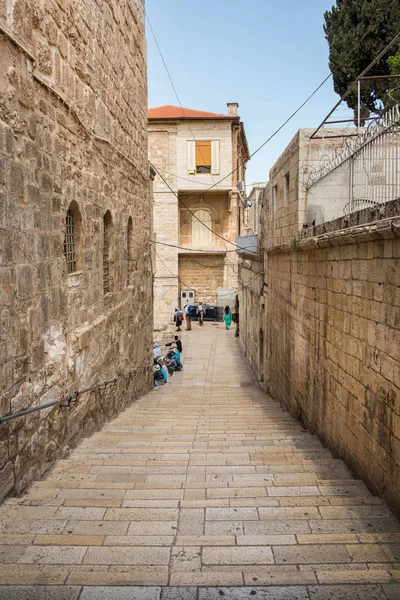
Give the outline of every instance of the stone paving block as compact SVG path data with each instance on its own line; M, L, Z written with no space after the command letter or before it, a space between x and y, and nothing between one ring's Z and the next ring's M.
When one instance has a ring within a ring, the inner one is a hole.
M243 576L241 572L215 572L211 573L207 572L176 572L171 574L170 579L170 586L180 586L195 585L201 586L206 585L215 586L226 585L239 586L243 584ZM199 590L199 594L201 594L203 590L208 588L203 588ZM214 596L214 598L220 598L222 596L218 594L218 596Z
M249 568L249 570L244 572L245 585L281 585L285 586L292 585L304 585L317 583L316 575L312 572L303 572L295 570L291 571L282 571L272 570L267 567L265 569L259 570L255 568Z
M341 585L325 585L323 586L309 586L308 588L310 600L387 600L380 585L353 585L349 586Z
M166 588L162 588L161 595L161 600L197 600L197 587L170 587Z
M224 548L206 547L203 550L203 564L213 564L217 565L228 564L236 565L241 564L263 564L274 563L273 555L270 547L254 546L248 546L244 547L228 547Z
M304 534L306 535L298 534L297 539L299 544L338 544L336 543L349 544L356 543L359 541L356 534Z
M320 520L310 520L309 523L312 533L367 533L373 531L380 533L391 533L400 531L400 524L392 518L382 519L340 519L330 520L326 519Z
M62 587L58 586L49 586L40 585L36 586L20 586L16 587L10 586L0 586L0 600L77 600L79 596L81 589L80 587L66 586Z
M26 534L2 534L0 538L0 544L5 545L17 546L20 545L26 546L32 543L35 537L34 535Z
M363 519L374 518L372 519L393 517L392 513L387 507L383 506L325 506L320 508L320 511L324 519L347 519L352 518L359 519Z
M95 490L83 489L77 488L79 489L61 489L58 494L57 498L70 499L85 499L89 500L100 499L118 499L122 500L125 494L125 490L113 489L97 489Z
M29 546L26 550L23 556L19 559L18 563L45 564L57 564L61 565L74 564L80 564L82 561L88 547L64 546Z
M116 509L108 509L105 515L104 519L107 520L152 521L168 521L177 520L179 512L178 509L162 508L118 508Z
M272 507L260 507L258 510L261 520L284 520L289 519L298 520L303 519L307 520L314 519L319 519L320 515L317 508L313 507L278 507L280 508Z
M99 535L72 535L65 534L61 535L39 535L35 537L34 542L35 545L56 545L60 546L64 545L75 546L99 546L103 544L104 537Z
M68 567L56 566L52 567L39 565L31 566L33 565L22 564L4 565L0 564L0 581L2 585L17 585L21 586L28 585L60 585L66 582L68 574Z
M109 522L101 521L70 521L65 525L64 533L76 535L113 535L111 534L120 535L125 535L128 529L129 523L128 521L107 521Z
M186 571L184 572L201 571L201 553L200 546L185 547L176 545L171 549L171 560L170 564L171 572L179 572Z
M385 594L385 600L398 600L400 597L400 584L390 584L386 585L383 585L382 587Z
M141 587L106 587L94 586L92 587L84 587L79 600L114 600L118 597L118 600L159 600L161 593L161 587L149 587L145 588Z
M76 585L126 586L138 585L143 586L147 586L168 585L168 571L167 567L158 566L152 570L148 567L143 566L133 567L127 567L127 571L123 571L123 567L119 566L117 572L114 566L110 566L109 570L105 572L97 572L95 566L91 565L92 571L80 572L73 569L68 578L69 583Z
M205 510L201 508L182 508L179 512L179 517L178 528L177 533L181 535L202 535L204 532Z
M106 512L106 508L98 508L86 507L82 508L78 507L60 507L56 513L56 518L60 519L71 520L86 520L84 521L93 520L102 520Z
M134 547L130 546L124 547L120 546L116 547L90 547L85 555L84 564L129 565L168 565L170 557L170 547Z
M207 489L207 498L227 498L232 499L236 498L261 497L266 497L267 495L266 489L262 487L258 488L252 489L250 493L249 489L237 488L211 488Z
M180 501L178 500L140 500L134 499L132 500L126 500L122 501L119 506L122 508L178 508Z
M156 500L161 499L168 500L182 500L184 496L183 490L179 489L149 489L145 490L139 489L135 489L126 491L124 497L124 501L129 500Z
M224 507L229 508L230 502L228 498L223 499L195 500L187 501L183 500L180 504L182 508L213 508Z
M18 561L24 554L26 550L26 547L22 545L19 546L3 545L0 543L0 563L6 564L14 563L18 562ZM1 542L1 537L0 541Z
M105 546L172 546L174 539L174 537L170 535L168 536L152 536L148 535L144 536L124 535L126 536L105 536L103 544Z
M377 562L381 563L399 561L400 559L400 544L380 544L376 543L374 544L369 544L347 545L346 548L354 562Z
M284 534L297 534L310 533L311 531L308 522L305 520L289 520L285 521L281 520L271 520L267 521L261 521L253 522L255 521L244 522L244 531L246 535Z
M207 521L205 524L205 535L227 535L231 534L234 535L243 534L243 521Z
M258 513L256 508L248 507L243 508L237 507L239 508L206 508L206 520L209 521L230 521L237 520L241 521L246 520L248 521L253 520L258 520Z
M255 589L251 587L233 588L209 587L199 589L199 600L220 600L221 597L229 598L229 600L251 600L254 596L258 600L309 600L307 588L303 586L291 586L279 587L272 586L265 588L258 587Z
M261 498L241 498L229 499L229 507L249 507L253 506L257 507L264 506L279 506L280 504L278 499L259 497Z
M279 497L279 505L285 507L291 506L295 507L308 506L324 506L330 504L330 499L327 497L318 496L320 497Z
M370 569L364 570L357 570L347 570L343 571L339 570L329 571L317 570L316 573L318 582L322 584L342 584L346 583L353 584L365 583L369 584L380 583L389 583L392 579L389 571L385 570Z
M154 536L175 535L177 531L178 525L177 521L139 521L135 522L132 522L129 524L128 535L139 536ZM111 527L110 529L110 535L114 534Z
M276 535L273 534L269 535L237 535L237 544L242 546L271 545L288 545L297 543L296 536L292 535Z
M236 540L235 536L231 535L177 535L175 539L176 546L228 546L236 544Z
M351 562L351 558L346 550L346 547L338 544L334 545L321 545L273 546L273 553L277 564L283 563L290 564L306 564L312 562L315 564L320 563L342 563Z
M295 486L297 487L289 486L284 486L280 487L268 487L267 490L268 496L290 496L294 497L299 496L317 496L320 494L319 490L317 486Z

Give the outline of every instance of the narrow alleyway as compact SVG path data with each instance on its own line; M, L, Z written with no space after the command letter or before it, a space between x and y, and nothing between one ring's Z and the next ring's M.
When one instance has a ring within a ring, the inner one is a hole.
M275 600L397 600L400 596L400 526L385 504L350 474L347 468L275 403L258 389L232 330L227 333L222 325L208 324L183 335L184 372L174 375L169 385L148 394L74 450L67 460L59 461L46 479L33 485L25 497L6 501L0 511L0 599L15 600L175 600L200 600L256 598Z

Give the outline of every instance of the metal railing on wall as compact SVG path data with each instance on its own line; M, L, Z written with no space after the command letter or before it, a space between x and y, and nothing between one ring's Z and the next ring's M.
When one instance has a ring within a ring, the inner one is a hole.
M109 380L106 380L100 383L84 388L81 390L73 392L63 397L38 406L33 407L11 414L4 416L0 418L0 424L5 423L14 419L47 409L59 405L62 407L70 407L72 403L77 402L80 396L96 390L106 390L107 387L115 385L118 381L132 378L140 373L153 370L153 366L143 366Z
M349 141L345 137L343 146L336 150L335 156L316 169L311 169L308 174L307 188L308 204L320 207L320 221L325 222L365 208L376 207L384 208L387 202L400 198L400 103L383 113L382 116L372 122Z

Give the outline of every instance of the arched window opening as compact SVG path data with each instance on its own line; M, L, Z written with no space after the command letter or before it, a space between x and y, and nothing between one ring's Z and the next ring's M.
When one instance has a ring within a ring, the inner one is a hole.
M78 205L75 201L72 201L66 213L65 224L64 247L64 254L66 259L67 269L67 273L71 274L81 270L82 266L82 220Z
M197 248L204 247L204 248L211 247L211 231L212 221L210 212L202 209L195 212L192 221L192 246Z
M128 221L127 230L127 246L126 250L127 254L127 286L133 285L132 284L134 270L133 249L133 226L132 217L129 217Z
M104 294L111 293L112 289L112 224L112 220L110 211L107 211L103 217L103 290Z

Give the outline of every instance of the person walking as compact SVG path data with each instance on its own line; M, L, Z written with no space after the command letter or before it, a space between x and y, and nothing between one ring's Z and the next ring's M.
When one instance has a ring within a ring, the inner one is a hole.
M183 313L179 309L176 315L176 331L179 332L181 331L181 326L183 322Z
M231 311L229 306L228 304L225 308L224 313L225 311L224 317L226 329L229 330L230 328L231 323L232 319Z
M191 330L191 318L190 309L188 305L185 305L184 308L185 317L186 321L186 329L187 331Z
M200 303L197 308L197 311L196 311L199 317L199 325L202 326L203 324L204 312L203 305Z

